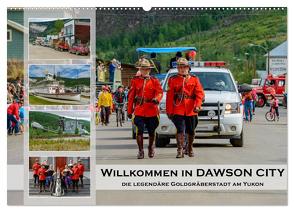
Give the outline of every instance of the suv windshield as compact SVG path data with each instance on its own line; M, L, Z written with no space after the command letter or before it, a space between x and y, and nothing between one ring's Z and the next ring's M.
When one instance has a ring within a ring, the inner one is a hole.
M191 75L197 76L199 79L202 85L204 90L219 91L223 91L236 92L235 86L229 73L219 72L191 72ZM164 87L164 91L167 91L167 84L168 80L166 80L163 89ZM169 74L168 78L169 77L176 75L178 73L171 73L173 74Z

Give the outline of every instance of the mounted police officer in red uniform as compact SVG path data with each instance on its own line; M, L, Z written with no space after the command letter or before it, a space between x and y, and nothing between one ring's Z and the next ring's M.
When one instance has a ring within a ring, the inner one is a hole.
M144 159L143 138L144 127L146 126L149 136L148 154L149 158L153 158L155 153L154 148L155 135L155 131L159 124L159 110L158 105L161 100L163 96L163 92L162 88L158 79L149 75L152 67L149 61L145 58L141 58L137 63L137 68L139 69L140 73L132 79L131 83L131 87L128 93L128 118L132 118L132 114L134 114L133 122L136 127L137 133L136 139L139 151L137 157L139 159Z
M201 109L202 102L204 98L204 91L200 82L197 77L189 74L190 67L189 66L189 62L184 58L179 58L177 61L178 74L169 78L168 83L168 89L166 99L166 109L169 119L171 119L177 129L176 139L177 141L177 158L183 158L184 156L183 148L185 139L185 132L188 136L187 152L189 157L194 157L193 148L193 144L195 136L195 129L198 123L198 113Z

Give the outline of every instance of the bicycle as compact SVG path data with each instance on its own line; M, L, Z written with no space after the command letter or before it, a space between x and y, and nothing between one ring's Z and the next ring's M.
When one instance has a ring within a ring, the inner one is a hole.
M119 127L119 124L121 128L122 126L123 120L123 116L124 110L123 112L124 107L124 103L116 103L116 117L117 127Z
M267 121L275 121L276 119L276 112L274 108L275 107L271 107L269 111L267 113L266 111L265 117Z

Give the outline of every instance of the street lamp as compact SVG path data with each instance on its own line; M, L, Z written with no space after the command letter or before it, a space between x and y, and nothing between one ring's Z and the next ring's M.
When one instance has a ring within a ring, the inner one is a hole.
M270 57L270 53L268 49L260 45L255 44L251 43L249 43L249 47L258 47L263 49L267 54L267 71L269 76L270 72L270 65L269 61Z

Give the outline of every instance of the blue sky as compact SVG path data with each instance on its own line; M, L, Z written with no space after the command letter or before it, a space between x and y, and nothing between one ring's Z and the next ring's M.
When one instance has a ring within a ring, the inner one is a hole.
M55 70L56 76L58 72L60 72L60 76L66 78L70 78L75 79L78 75L78 78L89 78L90 76L90 65L86 64L85 65L30 65L29 68L29 77L45 77L45 73L48 71L50 73L54 74L54 66L55 66Z

